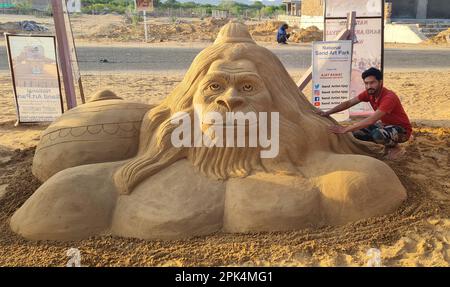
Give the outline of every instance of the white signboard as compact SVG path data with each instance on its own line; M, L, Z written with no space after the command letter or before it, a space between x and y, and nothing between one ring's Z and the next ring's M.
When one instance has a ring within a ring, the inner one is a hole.
M313 63L312 85L313 87L312 100L313 105L322 110L327 111L345 101L349 99L350 82L351 72L352 48L352 44L350 40L344 40L346 41L316 42L313 43L313 53L312 57ZM338 121L343 121L349 118L349 111L346 110L341 112L333 114L332 117Z
M353 48L352 73L350 97L355 97L365 89L361 76L364 71L371 67L375 67L381 70L382 68L382 36L380 19L373 19L357 19L355 29L356 42L354 44ZM326 19L326 25L325 40L333 39L341 31L346 27L346 20L334 19ZM364 102L352 108L351 111L352 115L362 115L367 114L372 111L371 106L367 103Z
M353 49L352 70L350 98L355 97L365 89L361 76L364 71L371 67L375 67L383 71L383 13L381 13L383 8L383 0L356 0L352 1L336 0L326 0L326 9L324 40L326 41L333 40L342 30L346 28L346 15L352 11L356 11L356 17L355 36ZM368 115L374 111L368 103L360 103L350 109L350 116ZM352 4L344 4L348 2Z
M45 122L51 122L58 118L63 112L59 75L56 58L56 45L54 36L37 36L15 35L6 35L10 68L11 69L18 119L18 123Z
M79 0L68 0L67 3L67 9L68 13L81 13L81 1Z
M333 17L340 18L346 18L348 13L352 11L357 11L357 17L382 17L382 1L378 0L327 0L325 8L325 17L329 18Z

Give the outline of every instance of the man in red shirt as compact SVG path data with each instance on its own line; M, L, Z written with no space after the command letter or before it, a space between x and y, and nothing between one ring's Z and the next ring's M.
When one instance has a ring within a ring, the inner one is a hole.
M369 117L350 126L345 127L338 125L331 126L330 131L337 134L352 132L357 139L365 141L371 141L385 146L385 153L389 159L397 159L404 151L398 144L408 140L412 132L412 128L407 115L404 110L398 97L395 93L383 87L382 75L381 71L375 68L371 68L362 73L362 78L365 84L366 90L354 98L342 103L328 111L323 111L319 110L318 113L323 116L328 116L334 113L345 110L363 101L369 102L375 112Z

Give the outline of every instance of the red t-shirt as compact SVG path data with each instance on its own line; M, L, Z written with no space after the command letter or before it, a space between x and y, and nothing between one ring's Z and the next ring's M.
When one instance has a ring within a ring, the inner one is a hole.
M385 125L397 125L401 126L406 129L408 138L411 136L412 128L408 117L404 110L398 97L394 92L383 87L381 91L380 96L376 98L370 95L365 91L359 94L358 97L359 100L365 102L370 102L370 104L375 111L379 110L386 113L381 119L382 123Z

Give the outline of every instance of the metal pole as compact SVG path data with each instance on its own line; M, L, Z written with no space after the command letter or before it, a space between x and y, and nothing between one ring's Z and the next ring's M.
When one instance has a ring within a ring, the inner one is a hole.
M146 10L143 11L144 23L145 38L145 42L149 41L148 40L147 22L146 14Z
M54 18L58 50L59 63L61 67L61 71L63 78L64 88L66 96L67 108L71 109L77 106L75 89L74 85L73 76L70 58L70 51L65 23L64 18L62 2L63 0L52 0L53 18Z

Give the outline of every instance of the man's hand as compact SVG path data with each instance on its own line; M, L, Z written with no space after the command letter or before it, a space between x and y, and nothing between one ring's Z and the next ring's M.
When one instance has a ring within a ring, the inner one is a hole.
M339 125L329 126L329 131L336 134L343 134L347 133L347 129L344 127Z
M326 112L319 109L315 110L314 112L321 116L326 117L330 115Z

